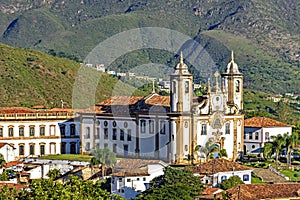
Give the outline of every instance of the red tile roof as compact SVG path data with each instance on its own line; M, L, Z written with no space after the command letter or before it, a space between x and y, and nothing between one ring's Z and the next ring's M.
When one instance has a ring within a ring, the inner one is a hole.
M264 199L290 199L292 198L299 199L300 195L300 184L298 183L288 183L284 184L244 184L227 190L225 191L231 194L231 198L229 199L249 200ZM218 193L217 198L222 196L222 194Z
M11 144L7 143L0 143L0 149L6 145L11 145L9 146L13 147Z
M144 167L150 164L161 164L165 166L167 164L160 160L153 160L139 159L135 159L123 158L116 164L115 169L128 169L126 170L138 169L142 167Z
M291 125L285 124L281 122L271 119L264 117L251 117L253 118L246 119L244 122L244 126L247 127L259 127L257 128L264 127L291 127Z
M54 112L52 113L59 112L71 112L75 111L70 108L60 108L46 109L40 110L34 109L23 107L0 107L0 114L19 114L36 113L45 113Z
M22 162L16 161L13 161L6 163L6 167L16 166L17 165L22 164Z
M235 162L229 161L225 159L221 158L216 158L218 159L213 159L205 163L195 166L193 166L187 168L194 172L192 173L207 174L214 174L220 172L239 171L247 170L251 170L251 168L241 165Z
M25 189L23 188L28 188L30 187L21 184L11 183L0 183L0 188L4 187L6 185L9 187L14 187L18 190Z
M130 105L135 104L140 100L144 98L144 96L113 96L97 104L100 105L104 106L117 105Z
M201 193L204 195L211 195L217 193L215 192L219 192L224 191L222 189L218 188L207 188Z

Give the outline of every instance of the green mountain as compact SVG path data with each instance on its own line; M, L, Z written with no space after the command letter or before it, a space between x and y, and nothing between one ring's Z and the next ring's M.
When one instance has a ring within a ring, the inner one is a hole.
M236 60L245 76L245 88L274 93L282 93L289 92L300 93L299 66L299 40L300 2L296 1L256 0L144 0L140 1L130 0L83 0L79 1L65 0L40 0L32 1L10 0L0 0L0 30L1 36L0 41L6 44L18 47L31 48L74 59L84 60L88 53L98 44L108 38L123 31L141 27L163 27L178 31L193 38L201 44L213 59L220 71L224 70L229 60L231 49L235 52ZM159 63L173 67L177 59L173 53L150 49L145 49L140 51L134 51L118 58L110 67L118 71L126 71L135 66L147 63ZM209 75L196 70L191 66L196 81L206 82Z
M80 64L65 58L57 58L35 50L19 48L15 48L0 44L0 89L1 97L0 106L25 106L30 107L36 105L42 105L48 107L60 107L62 99L68 108L73 106L80 107L81 100L75 99L72 103L73 91L77 91L77 98L88 99L90 104L88 105L93 105L98 102L103 100L115 93L122 95L147 95L151 89L147 88L143 90L139 90L133 87L123 83L116 78L106 74L102 74L94 69L85 67L80 69ZM89 92L94 87L96 91Z

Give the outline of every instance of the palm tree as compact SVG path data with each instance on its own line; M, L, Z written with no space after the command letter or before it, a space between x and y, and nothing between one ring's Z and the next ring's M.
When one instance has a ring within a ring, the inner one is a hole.
M297 145L299 141L298 140L298 134L294 132L290 135L286 134L283 135L283 137L285 141L285 146L287 150L287 162L290 166L291 164L291 152L292 148L293 148Z
M6 164L6 162L3 155L1 153L0 156L0 168L4 167Z
M263 151L263 157L267 160L271 158L271 156L274 152L275 151L274 146L272 142L267 142L264 144Z
M113 166L116 162L116 154L112 152L111 152L109 148L105 148L103 149L96 149L93 154L94 156L91 161L91 164L97 164L95 163L101 164L102 180L104 180L105 168L105 166Z
M271 136L272 142L275 149L276 157L276 170L278 167L278 161L281 150L284 148L286 142L284 138L280 133L279 135L273 136Z
M211 140L208 140L205 144L205 146L198 145L195 147L195 151L198 151L200 155L200 157L204 156L206 162L212 155L212 153L216 152L220 152L219 146Z

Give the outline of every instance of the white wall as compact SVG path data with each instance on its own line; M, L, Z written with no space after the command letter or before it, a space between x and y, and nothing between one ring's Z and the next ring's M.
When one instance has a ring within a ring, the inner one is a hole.
M15 149L11 146L7 144L0 149L0 154L2 154L6 162L10 162L15 160Z

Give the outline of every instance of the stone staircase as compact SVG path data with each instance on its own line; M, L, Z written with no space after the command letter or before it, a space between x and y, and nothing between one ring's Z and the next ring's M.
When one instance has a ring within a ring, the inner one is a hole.
M279 175L275 172L270 169L271 168L267 169L257 168L253 168L253 173L255 174L262 179L262 181L266 182L267 183L281 183L288 182L288 180L287 180L283 177Z

